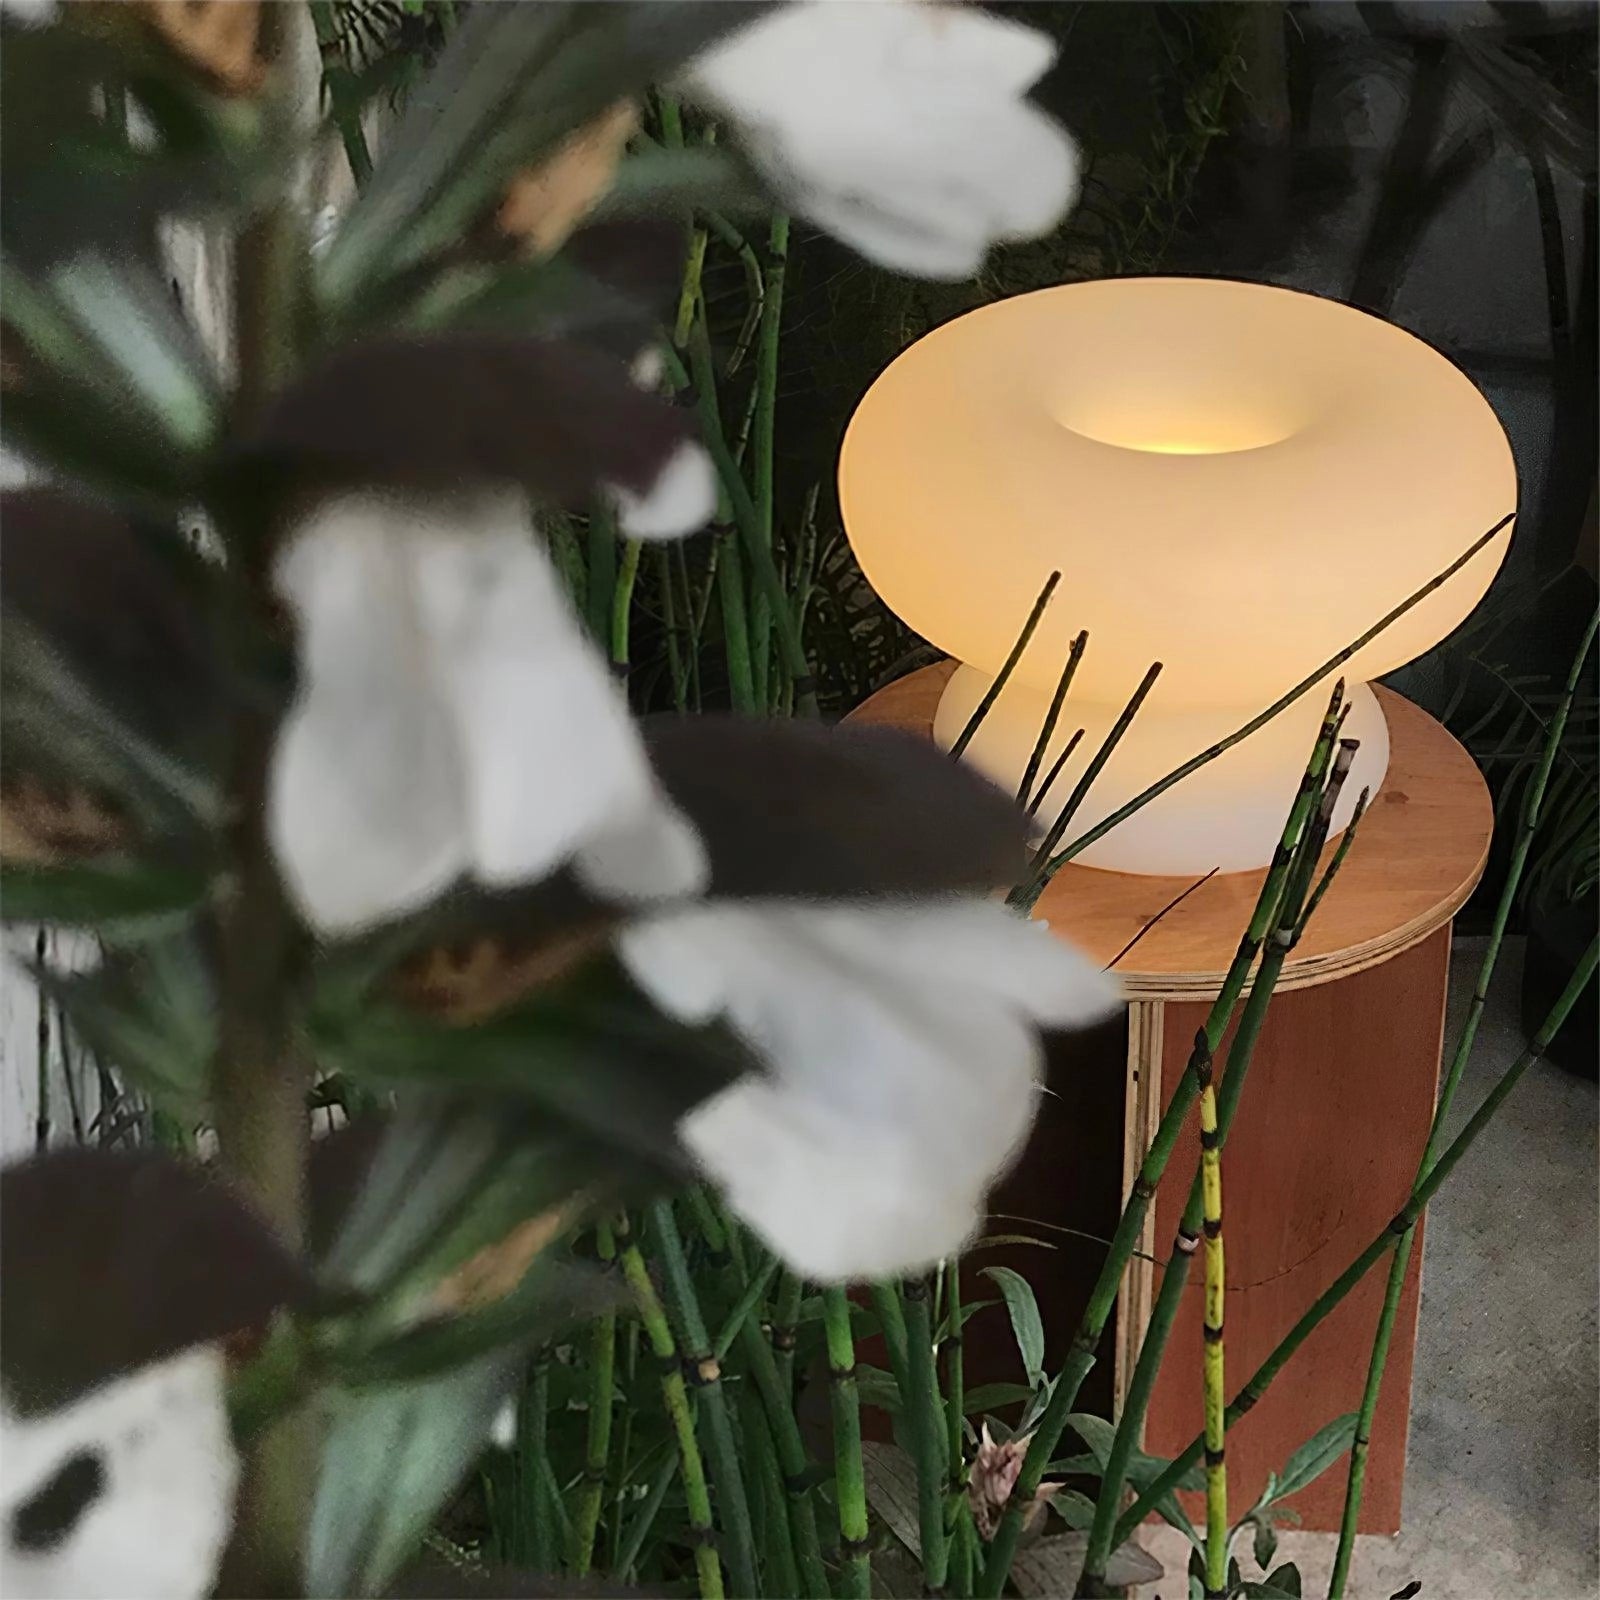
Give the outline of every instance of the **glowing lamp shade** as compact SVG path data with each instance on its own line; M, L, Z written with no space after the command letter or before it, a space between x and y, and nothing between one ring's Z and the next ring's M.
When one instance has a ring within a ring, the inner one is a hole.
M1050 571L1063 573L1055 598L1013 676L967 751L967 758L1014 791L1032 751L1073 636L1087 628L1090 638L1043 770L1080 726L1084 735L1038 812L1053 817L1152 661L1164 663L1153 691L1077 814L1069 841L1173 768L1240 726L1438 573L1517 503L1513 454L1493 411L1468 378L1423 341L1367 313L1297 291L1214 279L1143 278L1068 284L989 305L941 327L898 356L866 393L845 434L838 478L845 526L866 578L901 619L960 662L939 705L934 736L949 747L998 673ZM1127 872L1177 873L1248 869L1269 860L1327 697L1320 688L1087 848L1080 861ZM1456 628L1483 596L1509 545L1510 529L1344 665L1352 702L1348 733L1363 742L1335 827L1342 827L1363 784L1377 789L1388 761L1385 721L1366 682L1411 660Z

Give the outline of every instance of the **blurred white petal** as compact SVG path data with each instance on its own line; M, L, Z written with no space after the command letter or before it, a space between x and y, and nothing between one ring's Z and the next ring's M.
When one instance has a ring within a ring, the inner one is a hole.
M739 30L690 65L684 90L735 124L744 146L788 205L884 265L927 277L958 278L974 273L990 245L999 240L1033 237L1051 228L1076 194L1077 150L1063 130L1022 97L1055 57L1053 43L1040 31L970 6L919 0L878 0L870 5L798 0Z
M670 455L649 490L637 494L618 485L611 488L623 534L640 539L671 539L697 531L709 520L716 507L717 475L708 453L698 443L684 442Z
M690 1113L679 1130L686 1147L750 1224L797 1271L820 1282L884 1276L916 1269L958 1249L977 1226L985 1194L1031 1126L1039 1053L1035 1021L1082 1025L1114 1010L1116 987L1085 959L992 903L944 899L923 904L806 906L789 903L718 903L659 913L628 928L618 940L623 962L657 1005L685 1021L702 1022L720 1012L767 1062L769 1074L741 1080Z
M0 0L0 15L25 27L43 26L55 22L59 13L58 0Z
M694 891L705 881L704 855L657 785L620 689L583 632L549 558L529 533L520 500L495 494L456 508L418 544L416 580L439 685L449 702L466 775L467 825L473 871L482 882L498 887L541 879L577 852L594 849L617 862L615 871L598 873L616 894L641 899ZM673 847L663 855L650 847L664 838Z
M103 1385L69 1406L41 1416L21 1418L0 1403L0 1511L5 1527L0 1593L38 1600L196 1600L210 1592L233 1519L237 1471L224 1398L225 1362L219 1347L194 1349Z
M310 924L326 933L350 933L425 904L465 872L494 888L538 881L571 859L581 881L614 899L644 901L697 891L708 869L698 836L657 785L620 689L586 637L517 495L497 494L457 499L398 499L353 495L326 502L295 531L277 560L274 579L299 623L300 688L281 733L272 771L269 827L285 880Z
M353 931L428 902L468 866L459 745L430 660L415 588L415 547L429 529L403 502L354 496L323 503L302 523L275 559L274 581L298 621L300 688L280 734L271 777L268 829L286 884L310 924L325 932Z

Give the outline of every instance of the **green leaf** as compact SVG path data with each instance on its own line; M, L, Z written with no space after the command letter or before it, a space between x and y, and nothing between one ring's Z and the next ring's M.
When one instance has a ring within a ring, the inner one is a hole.
M1093 1501L1081 1492L1073 1490L1059 1490L1052 1495L1049 1503L1062 1517L1069 1528L1078 1531L1088 1531L1093 1524L1095 1507Z
M955 1326L952 1330L952 1319L948 1313L941 1320L935 1336L937 1342L942 1342L948 1338L953 1331L960 1331L975 1314L984 1309L1002 1304L1000 1300L985 1298L980 1299L963 1300L959 1308L959 1314L954 1318Z
M617 1279L566 1260L539 1258L513 1291L483 1309L462 1315L433 1317L392 1337L332 1351L331 1365L351 1391L436 1376L511 1346L524 1350L572 1325L623 1305L627 1298Z
M1285 1564L1269 1574L1264 1580L1248 1581L1241 1586L1240 1593L1250 1600L1302 1600L1302 1579L1297 1567L1292 1564Z
M729 215L768 205L768 197L746 163L732 149L710 146L674 149L649 144L620 163L607 190L588 217L587 222L606 222L613 219L654 216L678 218L693 209L710 209Z
M189 928L110 955L100 967L88 972L62 975L46 970L34 973L36 980L59 1003L76 1030L102 1063L113 1067L164 1109L193 1121L206 1117L209 1079L216 1048L216 998L211 966Z
M210 361L178 310L160 274L133 260L113 266L99 256L77 256L40 276L29 276L9 254L3 264L7 325L15 331L20 379L6 394L7 436L24 454L54 472L103 492L170 509L196 499L205 455L221 421L220 391Z
M1025 1404L1031 1400L1035 1391L1029 1386L1008 1382L996 1382L977 1386L965 1392L965 1415L975 1415L1019 1404Z
M430 73L407 97L405 113L319 265L321 295L336 315L372 306L374 289L459 243L498 199L510 179L619 99L669 78L682 63L749 16L743 8L683 0L670 7L635 4L596 6L565 0L548 0L537 6L475 6L453 35Z
M479 1250L504 1238L512 1228L563 1200L604 1172L591 1149L532 1119L525 1107L443 1095L415 1095L402 1099L354 1183L341 1185L355 1193L338 1220L318 1219L328 1238L322 1270L330 1281L360 1293L393 1295L402 1284L430 1285ZM313 1166L313 1183L327 1190L330 1178Z
M1103 1471L1109 1456L1115 1434L1114 1426L1106 1419L1085 1413L1072 1413L1067 1420L1068 1424L1087 1444L1099 1469ZM1172 1526L1181 1531L1197 1550L1203 1543L1198 1532L1176 1499L1176 1488L1198 1488L1203 1486L1203 1473L1198 1467L1178 1481L1174 1491L1155 1504L1155 1510ZM1128 1482L1142 1490L1170 1465L1169 1461L1135 1450L1130 1459L1127 1471Z
M328 1404L328 1427L314 1494L307 1545L307 1593L315 1598L379 1595L416 1546L485 1443L496 1412L511 1390L521 1362L517 1352L492 1354L433 1378L359 1392L335 1391Z
M1044 1364L1045 1340L1042 1321L1032 1288L1022 1276L1009 1268L994 1266L983 1269L983 1274L996 1284L1005 1299L1014 1335L1030 1385L1037 1390L1045 1380Z
M444 1025L376 999L363 1004L352 987L338 980L319 996L312 1023L320 1062L359 1081L389 1086L491 1092L505 1102L541 1108L603 1147L626 1151L658 1173L674 1168L677 1124L689 1109L736 1077L757 1069L754 1059L729 1031L718 1026L686 1027L663 1016L629 983L611 959L598 959L560 985L470 1028Z
M1252 1551L1256 1563L1264 1570L1269 1568L1277 1547L1277 1533L1268 1515L1257 1515L1253 1522Z
M857 1390L861 1404L875 1407L893 1413L898 1413L901 1403L897 1381L889 1371L862 1363L856 1367Z
M45 923L57 926L91 928L125 941L171 932L185 921L209 891L209 880L201 871L116 856L81 865L50 867L7 867L0 871L0 907L7 922Z
M1327 1424L1293 1454L1285 1465L1274 1495L1274 1500L1287 1498L1305 1488L1338 1461L1352 1446L1358 1421L1357 1413L1348 1413Z

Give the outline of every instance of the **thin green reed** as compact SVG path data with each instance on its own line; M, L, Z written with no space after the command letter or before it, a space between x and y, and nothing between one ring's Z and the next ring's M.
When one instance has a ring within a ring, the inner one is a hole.
M1241 1389L1225 1412L1229 1428L1253 1408L1307 1338L1417 1222L1430 1201L1492 1121L1525 1072L1544 1055L1596 973L1600 942L1592 940L1567 986L1552 1007L1527 1048L1504 1073L1399 1212L1310 1307ZM1201 1459L1204 1437L1195 1438L1168 1466L1148 1483L1116 1525L1116 1542L1131 1537L1141 1523Z
M720 1363L716 1360L671 1203L664 1200L651 1203L649 1211L671 1316L682 1336L686 1372L695 1382L699 1418L705 1422L705 1436L712 1465L717 1510L729 1571L738 1595L752 1597L763 1594L755 1559L748 1498L727 1399L722 1386Z
M1419 1185L1429 1177L1443 1144L1444 1125L1470 1055L1487 1002L1488 992L1537 831L1552 771L1600 619L1600 610L1593 615L1574 655L1560 700L1550 723L1539 762L1526 791L1511 854L1467 1016L1445 1077L1416 1179ZM1340 1600L1346 1587L1359 1518L1372 1426L1398 1310L1414 1244L1414 1230L1408 1229L1397 1244L1370 1358L1349 1466L1339 1542L1329 1588L1330 1600Z
M869 1531L854 1342L851 1330L849 1301L842 1289L834 1287L822 1290L823 1318L827 1350L835 1452L835 1476L840 1535L841 1594L851 1600L869 1600L871 1589Z
M623 1272L661 1372L660 1383L664 1405L670 1419L679 1456L701 1600L721 1600L725 1593L721 1565L717 1553L709 1487L677 1342L642 1253L624 1218L616 1228Z
M1104 1588L1106 1566L1115 1547L1114 1524L1129 1466L1142 1434L1145 1416L1185 1288L1202 1229L1203 1197L1201 1174L1196 1171L1130 1381L1102 1480L1086 1549L1080 1592L1090 1596ZM1228 1053L1217 1104L1217 1150L1221 1151L1238 1108L1261 1030L1284 964L1306 924L1307 895L1353 755L1355 742L1345 741L1333 763L1333 772L1321 793L1315 818L1298 841L1265 947ZM1205 1029L1195 1039L1192 1064L1202 1078L1213 1047ZM1342 712L1335 712L1334 733L1342 724ZM1336 862L1348 852L1342 847Z
M986 1558L981 1594L995 1597L1003 1592L1022 1528L1022 1508L1031 1503L1057 1447L1085 1376L1094 1364L1097 1348L1117 1297L1126 1268L1136 1249L1148 1209L1199 1089L1193 1061L1180 1078L1135 1181L1048 1405L1032 1436L1019 1477ZM1342 681L1335 689L1254 910L1204 1029L1207 1051L1216 1051L1273 920L1300 840L1309 824L1331 754L1343 700Z

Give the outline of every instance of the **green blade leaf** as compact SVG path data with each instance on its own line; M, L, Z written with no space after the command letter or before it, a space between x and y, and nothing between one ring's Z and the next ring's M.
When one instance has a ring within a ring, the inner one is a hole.
M1338 1461L1352 1446L1358 1421L1357 1413L1348 1413L1327 1424L1293 1454L1285 1466L1273 1497L1274 1501L1286 1498L1305 1488Z
M1006 1267L993 1266L982 1269L982 1274L995 1283L1004 1297L1016 1341L1030 1385L1036 1389L1044 1382L1045 1341L1042 1320L1032 1288L1020 1274Z
M329 1423L311 1511L307 1550L306 1592L314 1598L379 1595L410 1555L483 1446L497 1411L511 1391L521 1359L516 1352L501 1352L431 1378L358 1393L336 1391L329 1405Z

